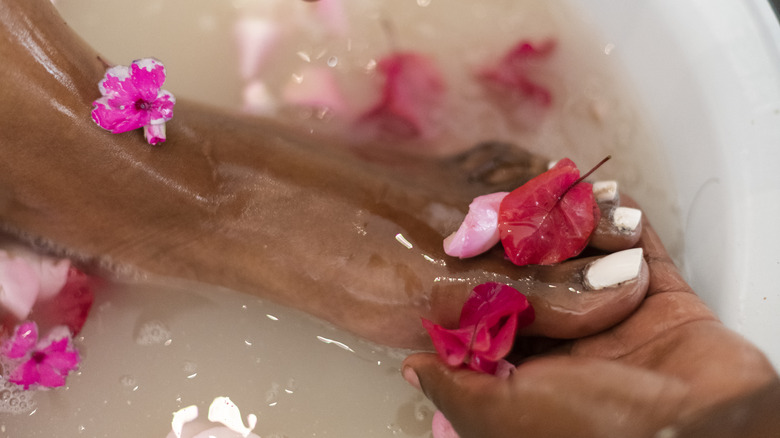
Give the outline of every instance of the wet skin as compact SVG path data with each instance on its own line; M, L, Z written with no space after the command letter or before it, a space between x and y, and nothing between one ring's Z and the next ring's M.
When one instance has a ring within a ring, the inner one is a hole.
M0 0L0 148L0 222L7 231L92 265L192 279L258 295L307 312L374 341L394 346L425 348L431 346L418 320L422 316L445 325L455 325L462 305L472 286L487 281L505 282L528 294L537 312L537 322L525 333L569 338L597 332L622 320L639 305L648 287L646 265L638 279L610 289L583 293L582 272L589 260L578 260L551 267L518 268L505 261L500 250L466 261L444 255L441 240L458 226L473 196L514 188L544 169L547 161L506 145L488 144L459 156L443 158L372 157L366 148L356 155L291 127L267 120L226 113L179 99L173 120L167 124L168 141L158 148L147 145L139 131L113 135L95 125L90 118L92 103L99 95L97 85L109 63L71 32L48 0Z
M780 381L776 372L762 352L721 323L684 281L652 229L646 225L640 242L649 265L650 283L646 298L635 312L614 327L596 334L552 345L536 346L535 355L526 356L515 372L506 379L447 366L433 353L420 353L409 356L404 363L404 376L425 392L450 420L462 438L559 437L616 437L695 438L702 437L759 438L780 436L780 418L776 415L780 397ZM665 429L671 434L656 434ZM533 345L523 345L529 351Z

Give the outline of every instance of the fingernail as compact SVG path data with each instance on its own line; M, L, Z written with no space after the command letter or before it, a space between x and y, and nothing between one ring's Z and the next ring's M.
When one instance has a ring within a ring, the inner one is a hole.
M597 202L603 202L616 201L618 194L618 186L616 181L599 181L593 183L593 193Z
M403 378L412 386L421 391L421 387L418 375L410 366L403 367L402 374Z
M642 218L642 211L638 209L627 207L618 207L614 209L612 216L612 222L620 231L631 232L636 230Z
M635 248L614 253L599 259L589 265L585 274L585 279L586 285L591 289L598 290L609 287L615 286L619 284L636 278L639 274L643 258L643 252L642 248Z

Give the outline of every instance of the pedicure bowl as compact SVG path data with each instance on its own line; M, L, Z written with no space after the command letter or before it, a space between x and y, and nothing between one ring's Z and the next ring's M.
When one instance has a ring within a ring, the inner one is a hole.
M610 127L577 138L581 144L554 149L564 137L583 133L561 121L560 131L544 134L550 158L566 154L586 162L632 139L653 149L637 148L615 159L617 169L602 175L619 179L625 190L639 200L684 269L688 279L727 323L761 345L777 365L780 353L771 335L779 332L780 293L773 283L780 263L775 248L780 242L775 220L780 214L775 200L780 194L780 176L771 170L780 140L780 60L778 56L780 33L768 4L761 2L656 2L650 5L621 5L599 0L571 0L575 16L596 29L598 45L586 55L607 58L621 69L626 89L610 95L599 72L575 92L585 96L586 113L603 117L604 103L633 128ZM150 423L166 423L172 412L193 403L203 410L212 397L231 396L245 414L257 412L262 433L301 434L329 431L346 436L426 436L432 407L417 394L405 387L396 374L400 351L389 351L310 321L305 317L228 291L198 290L199 285L155 282L141 289L114 291L95 307L91 328L85 329L89 361L80 373L98 375L104 391L117 391L118 397L90 394L77 375L68 391L77 400L85 400L74 413L59 412L50 430L65 428L82 433L112 429L100 410ZM184 43L152 32L138 32L138 23L151 24L158 17L160 27L190 28L196 38L212 38L224 47L235 42L217 31L236 18L232 12L182 4L173 16L159 0L136 4L119 23L104 19L118 10L101 10L97 2L77 10L66 0L55 2L73 27L112 62L124 63L149 54L163 59L171 73L169 83L173 93L224 106L236 105L246 84L236 61L223 63L234 67L208 70L200 67L221 52L196 51L195 60L175 56ZM402 31L391 31L373 44L412 44ZM637 102L638 112L624 116L617 95ZM316 411L315 420L291 432L293 418L308 418ZM199 351L193 339L211 339L212 353ZM145 430L164 437L168 424L155 424ZM311 50L295 54L306 62L317 60L318 52ZM59 403L56 395L38 404L42 411ZM124 341L130 356L109 353ZM252 1L236 1L231 7L252 9ZM434 2L418 1L416 8L436 8ZM111 42L111 34L119 35L129 46ZM221 88L226 73L236 85ZM530 25L530 34L537 38L545 32ZM608 138L606 147L584 147ZM360 401L382 399L367 409ZM605 100L590 96L602 92L611 96ZM261 314L261 322L244 314ZM157 390L164 394L164 404L158 401ZM8 431L23 429L9 423ZM574 99L572 112L581 111ZM347 391L346 397L329 397ZM285 340L275 345L271 337ZM238 378L224 379L225 372ZM329 65L332 57L319 60Z

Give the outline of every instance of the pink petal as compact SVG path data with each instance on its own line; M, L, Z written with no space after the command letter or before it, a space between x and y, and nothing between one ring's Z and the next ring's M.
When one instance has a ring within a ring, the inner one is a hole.
M325 108L340 113L346 109L346 105L345 100L337 84L331 69L324 67L310 67L302 72L300 76L301 80L294 80L287 84L282 92L283 99L286 103L298 106L317 108Z
M151 102L149 109L149 115L150 123L162 123L169 120L173 117L173 108L175 104L175 97L169 92L164 90L160 90L157 95L154 101Z
M276 45L281 33L278 25L274 24L271 20L261 18L243 17L236 22L234 31L236 36L239 52L239 58L240 70L242 77L247 81L257 74L271 51Z
M502 283L488 282L475 287L463 307L459 323L459 327L474 326L485 320L490 325L496 324L503 317L526 310L531 307L524 295L512 287Z
M45 362L37 365L37 381L33 382L45 387L52 388L61 387L65 385L67 374L62 374L59 369L56 369ZM29 378L25 381L30 382L33 380Z
M155 145L160 144L166 141L166 136L165 123L160 123L158 124L150 124L144 126L144 135L147 141L151 145Z
M543 74L539 69L550 55L556 46L555 40L549 39L536 46L528 41L520 41L504 55L496 65L483 70L479 75L481 79L501 93L509 93L518 98L531 101L542 107L547 107L551 104L552 98L551 93L543 86L536 83L533 78Z
M469 353L473 332L473 328L463 329L447 329L424 318L422 320L423 327L427 330L437 352L444 362L451 366L458 366L464 363Z
M27 318L38 296L40 289L40 279L34 265L25 258L11 255L6 251L0 249L0 315L6 311L10 313L18 320L23 320Z
M497 244L500 239L498 227L498 212L501 201L509 192L500 192L476 197L469 206L469 210L459 229L444 240L444 250L448 255L461 258L472 257L484 253Z
M133 61L130 67L130 77L127 83L131 84L138 91L139 97L148 102L154 101L157 97L158 92L164 83L166 76L165 68L162 63L152 58L146 58L139 60Z
M137 98L136 94L128 95L128 91L123 86L123 81L130 77L130 68L127 66L115 66L108 69L104 75L104 77L98 84L101 94L109 98L120 98L124 97L128 102L133 101Z
M381 99L360 118L360 122L375 125L381 131L404 137L417 137L430 135L435 128L437 116L441 116L440 112L446 87L442 76L435 64L428 58L416 53L395 53L380 60L377 65L377 71L385 77Z
M40 379L40 375L38 367L38 363L32 360L28 360L18 366L9 373L8 379L9 381L18 385L22 385L26 391L31 386L39 383Z
M13 336L2 347L2 353L7 357L11 359L17 359L23 357L31 351L33 350L38 340L38 329L36 324L30 321L26 321L18 326L14 332Z
M94 107L91 114L94 122L104 129L108 130L114 134L126 132L140 128L149 123L149 114L145 111L136 111L134 103L127 106L124 109L117 107L110 106L106 98L100 98L93 103Z
M437 410L434 414L432 420L432 433L434 438L459 438L458 433L454 429L451 424L446 418L442 412Z

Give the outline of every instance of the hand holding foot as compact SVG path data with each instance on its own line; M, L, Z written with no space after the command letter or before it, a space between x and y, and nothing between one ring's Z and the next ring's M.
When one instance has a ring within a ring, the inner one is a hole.
M404 377L424 391L449 419L461 437L572 436L589 437L618 436L651 437L663 429L670 433L680 430L686 433L659 436L741 436L751 430L759 437L763 433L780 430L776 415L768 413L780 401L780 386L777 375L761 352L722 325L682 279L653 230L645 224L640 242L649 270L649 287L646 298L637 309L621 322L605 331L584 332L582 337L547 348L536 346L544 353L526 358L507 379L446 366L434 354L414 354L404 362ZM735 422L732 412L756 412L756 417L747 416ZM717 413L708 413L713 406L737 399L733 406L722 406ZM533 350L534 339L522 342L525 349ZM538 315L539 324L547 317ZM557 322L566 326L566 319Z

